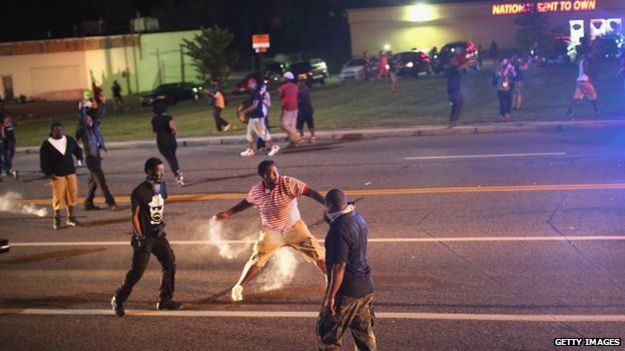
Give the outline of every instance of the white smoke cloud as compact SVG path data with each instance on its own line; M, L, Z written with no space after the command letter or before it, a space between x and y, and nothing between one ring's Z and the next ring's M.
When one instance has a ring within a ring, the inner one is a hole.
M0 212L5 212L21 214L34 215L40 217L44 217L48 215L48 212L46 208L38 208L32 204L28 205L23 205L19 203L21 196L20 194L13 192L9 192L3 195L0 195Z
M297 255L292 248L286 247L279 248L264 269L259 274L258 279L252 283L258 286L259 291L266 291L279 289L290 283L293 279L298 265L299 264ZM223 221L218 221L214 216L209 220L207 232L209 241L218 249L220 257L230 260L235 259L243 255L247 258L251 255L251 249L248 243L253 243L257 238L258 234L257 230L234 243L232 241L232 233L224 228Z

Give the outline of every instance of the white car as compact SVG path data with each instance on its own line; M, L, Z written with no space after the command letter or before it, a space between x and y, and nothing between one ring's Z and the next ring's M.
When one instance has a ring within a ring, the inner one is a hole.
M342 68L339 75L340 80L343 82L350 80L360 80L364 79L365 73L365 59L361 57L357 57L349 60Z

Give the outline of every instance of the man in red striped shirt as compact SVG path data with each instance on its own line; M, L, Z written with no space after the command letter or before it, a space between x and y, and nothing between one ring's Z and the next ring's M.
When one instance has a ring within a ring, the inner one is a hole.
M243 285L259 272L276 250L287 245L294 248L306 260L316 265L326 276L325 254L324 250L301 219L297 198L302 195L307 196L323 205L325 200L319 193L300 180L286 176L280 176L276 163L272 160L265 160L258 165L258 173L263 180L252 187L246 198L233 207L216 215L217 220L221 220L254 206L259 206L262 227L251 257L244 267L239 280L232 289L231 296L233 301L242 301Z

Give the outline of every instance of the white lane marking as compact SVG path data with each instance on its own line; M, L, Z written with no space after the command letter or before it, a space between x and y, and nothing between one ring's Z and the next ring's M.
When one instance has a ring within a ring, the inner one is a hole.
M512 157L522 157L545 156L562 156L568 154L565 152L551 152L549 153L524 153L502 154L492 154L470 155L456 155L428 156L408 157L404 157L405 160L424 160L447 159L456 159L479 158L489 158Z
M625 315L601 315L539 314L495 314L463 313L431 313L423 312L419 313L401 312L376 312L376 317L386 319L427 320L485 321L535 322L625 322ZM208 317L221 318L225 317L240 318L318 318L319 311L196 311L189 310L175 311L138 310L126 310L126 314L132 316L156 316L179 317ZM0 308L0 315L16 314L27 315L114 315L110 309L34 309Z
M450 237L428 238L370 238L367 242L374 243L419 243L442 242L518 242L525 241L529 242L538 241L625 241L625 235L623 236L526 236L514 237L516 236L500 237ZM129 245L129 241L95 241L93 242L25 242L9 243L13 247L35 247L58 246L122 246ZM209 240L173 240L169 242L174 245L218 245ZM219 244L252 244L256 241L248 240L223 240ZM325 240L321 239L318 241L322 242Z

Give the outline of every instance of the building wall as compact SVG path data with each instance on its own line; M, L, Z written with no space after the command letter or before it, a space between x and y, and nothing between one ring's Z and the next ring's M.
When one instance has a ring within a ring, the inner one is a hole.
M502 0L495 2L471 2L431 5L352 9L348 10L348 18L350 29L352 55L359 55L364 51L376 53L383 48L385 44L389 44L394 52L409 50L413 48L428 50L434 46L440 47L449 41L470 40L487 48L494 39L500 47L508 48L517 47L516 33L519 27L515 23L516 15L492 15L493 4L520 2L526 1ZM570 19L583 19L586 23L586 33L589 29L589 20L597 18L611 18L616 17L625 19L625 0L596 0L596 10L573 12L553 12L545 14L551 28L559 27L568 33Z
M0 76L10 75L12 79L14 96L24 95L30 98L53 100L67 100L78 99L83 91L90 89L92 79L102 88L106 97L111 95L110 87L116 79L121 86L124 94L150 91L162 83L177 82L182 80L180 45L183 39L191 39L201 31L190 31L106 37L98 38L85 38L85 43L97 42L105 45L86 45L75 38L66 40L72 45L59 45L56 39L53 44L46 41L3 44L3 49L0 53ZM197 81L197 70L193 67L191 57L184 56L184 73L186 81ZM5 96L4 86L0 83L0 95Z

